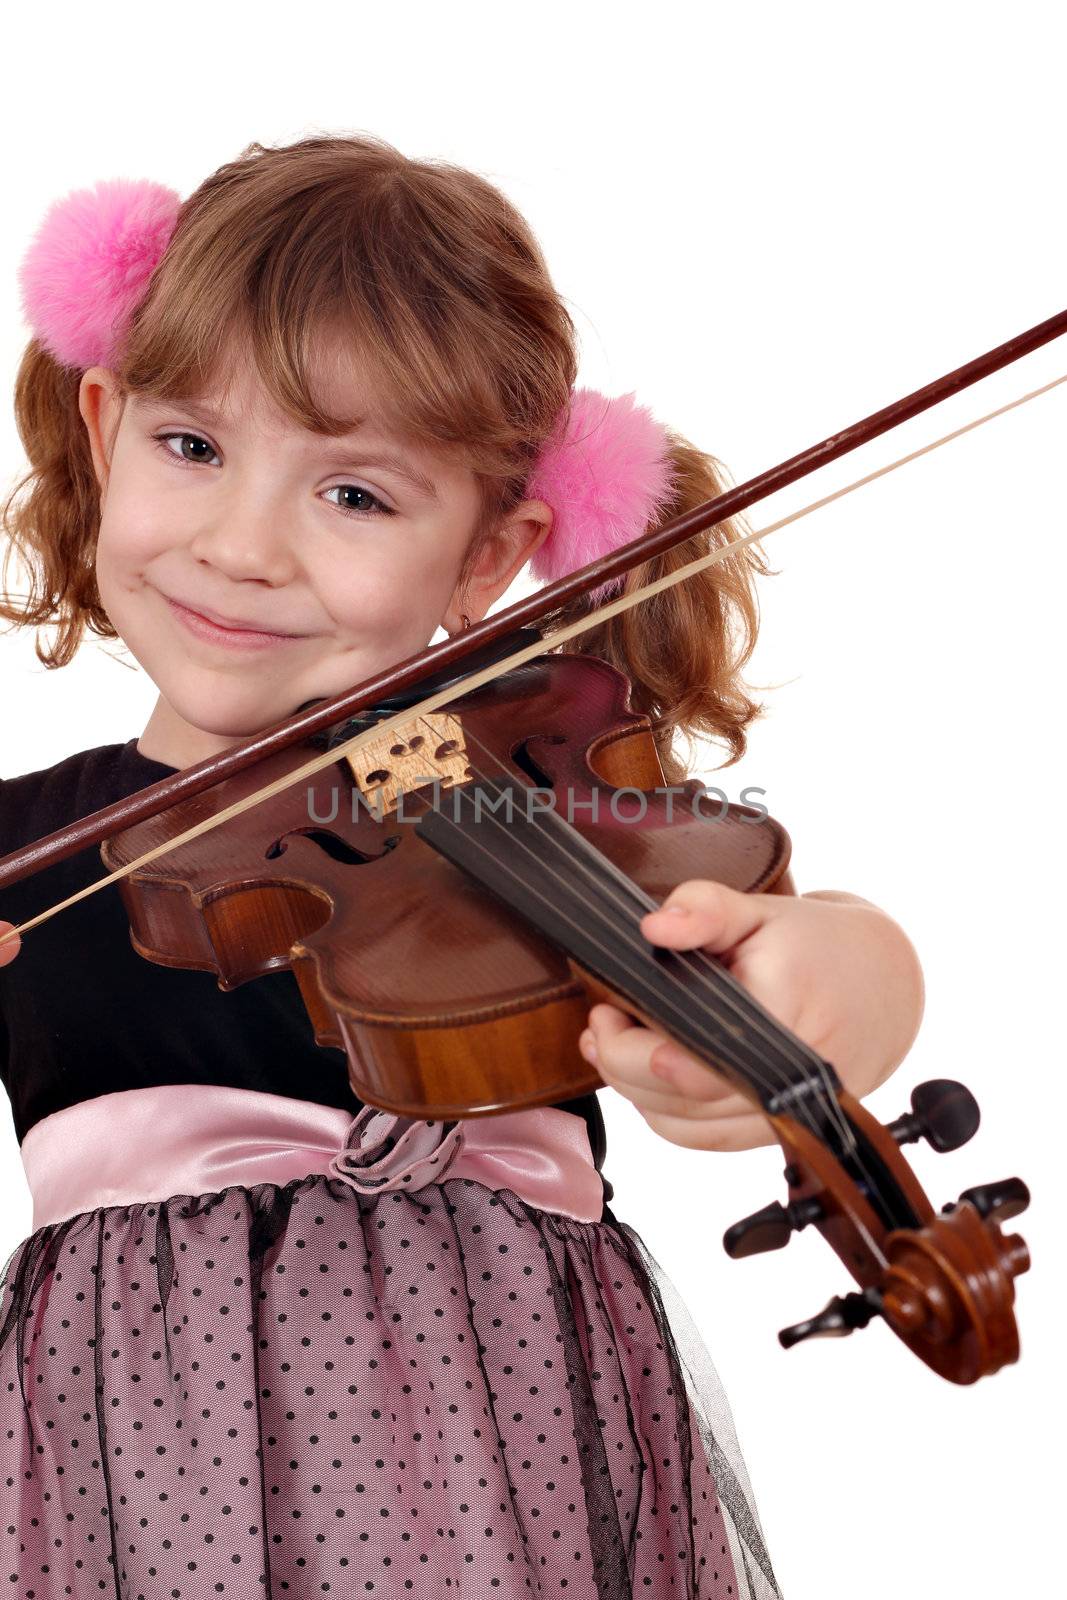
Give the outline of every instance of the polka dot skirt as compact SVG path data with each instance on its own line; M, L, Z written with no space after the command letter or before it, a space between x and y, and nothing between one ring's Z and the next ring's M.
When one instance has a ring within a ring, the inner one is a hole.
M606 1208L602 1222L579 1222L462 1178L410 1192L365 1196L327 1175L93 1210L41 1228L16 1247L0 1281L0 1600L102 1595L129 1600L252 1600L320 1597L613 1600L637 1596L772 1600L779 1595L751 1503L687 1381L643 1243Z

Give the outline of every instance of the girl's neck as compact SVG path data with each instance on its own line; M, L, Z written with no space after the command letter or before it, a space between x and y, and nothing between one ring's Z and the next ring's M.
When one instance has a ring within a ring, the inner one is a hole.
M160 696L145 728L135 744L141 755L151 760L180 769L194 765L210 756L218 754L243 741L241 737L217 735L194 727L180 718L170 705Z

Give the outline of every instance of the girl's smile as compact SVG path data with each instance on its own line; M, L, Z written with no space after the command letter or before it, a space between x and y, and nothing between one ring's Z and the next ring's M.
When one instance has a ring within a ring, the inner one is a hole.
M188 631L196 637L231 648L264 648L305 637L304 635L256 630L223 624L199 611L191 609L168 596L163 596L174 614Z

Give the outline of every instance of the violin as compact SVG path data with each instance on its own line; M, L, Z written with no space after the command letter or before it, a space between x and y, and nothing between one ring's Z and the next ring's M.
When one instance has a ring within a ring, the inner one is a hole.
M940 1153L960 1147L978 1129L979 1111L966 1087L946 1078L917 1086L907 1114L884 1127L845 1089L831 1064L782 1025L710 954L653 947L638 923L683 877L705 876L746 892L793 893L788 834L760 809L708 799L698 780L667 788L650 719L630 710L627 678L608 662L557 647L599 621L737 549L736 540L573 621L565 608L585 591L708 528L1065 331L1067 311L777 467L452 638L330 700L311 702L283 723L0 860L0 888L96 842L110 874L72 899L118 880L136 951L153 962L214 972L223 990L284 967L294 972L319 1045L344 1048L353 1092L364 1102L408 1118L471 1118L573 1098L603 1085L577 1049L590 1005L605 999L679 1043L744 1094L765 1114L786 1156L787 1196L727 1229L723 1246L734 1259L781 1246L807 1225L821 1233L859 1286L778 1336L785 1348L814 1336L843 1336L880 1316L911 1351L944 1379L966 1385L1019 1359L1013 1280L1030 1266L1025 1240L1000 1226L1026 1208L1030 1194L1018 1177L971 1188L936 1212L900 1150L921 1137ZM62 904L23 924L22 934Z

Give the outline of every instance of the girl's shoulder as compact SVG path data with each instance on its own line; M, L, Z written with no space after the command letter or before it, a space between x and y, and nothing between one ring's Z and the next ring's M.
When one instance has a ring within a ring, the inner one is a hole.
M95 811L152 780L140 770L153 765L138 753L135 738L124 743L96 746L71 755L50 766L10 778L0 778L0 857Z

